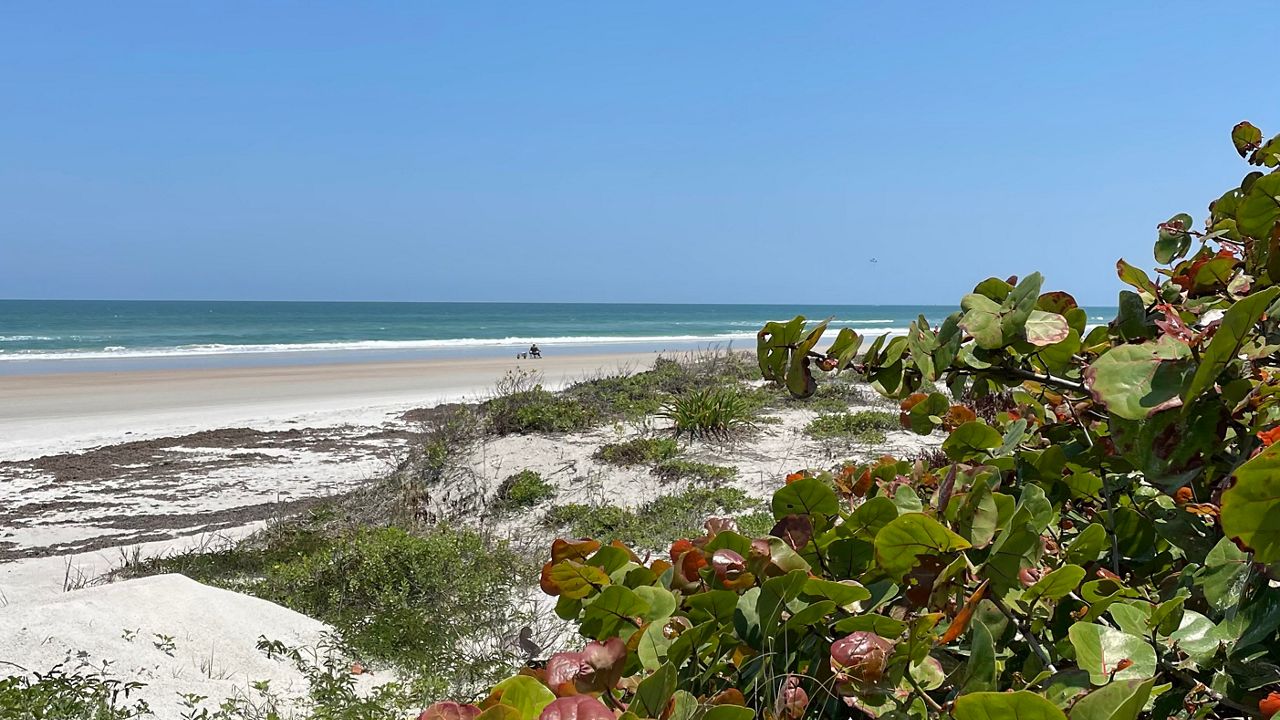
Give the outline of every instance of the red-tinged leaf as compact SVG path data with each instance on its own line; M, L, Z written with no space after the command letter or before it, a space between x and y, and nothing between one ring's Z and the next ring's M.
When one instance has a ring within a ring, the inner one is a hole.
M978 605L983 598L990 582L985 579L968 599L952 621L945 633L937 641L937 645L943 645L954 641L964 634L971 623L974 614Z
M773 527L769 534L782 540L794 550L799 550L808 544L812 537L814 530L810 516L792 514L784 517Z
M558 562L564 560L579 560L589 556L601 547L601 542L591 539L584 538L575 540L555 539L552 544L552 562Z
M435 703L427 708L418 716L418 720L472 720L481 713L481 709L474 705L464 705L449 700Z

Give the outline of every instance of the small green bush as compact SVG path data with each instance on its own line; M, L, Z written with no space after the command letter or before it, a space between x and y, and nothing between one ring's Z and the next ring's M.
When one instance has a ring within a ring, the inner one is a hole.
M672 457L679 452L678 442L670 438L653 438L639 437L620 443L605 444L595 452L594 457L614 465L625 466L658 462Z
M0 679L0 718L15 720L37 720L46 718L64 720L126 720L152 715L146 701L138 700L130 701L128 696L144 685L136 682L127 682L94 673L69 672L60 666L34 676L14 675Z
M491 432L498 435L523 434L538 432L570 432L592 427L601 420L600 414L594 409L574 399L547 391L539 385L532 389L491 399L486 405L488 421Z
M901 427L897 415L882 411L860 411L853 413L839 413L822 415L810 422L805 429L806 434L816 439L853 439L862 442L883 442L885 438L884 432Z
M663 461L653 468L652 473L661 479L663 483L684 480L716 483L730 480L737 476L738 472L737 468L679 459L669 459Z
M734 388L708 388L694 391L678 396L663 406L658 415L671 420L675 434L693 437L728 437L733 431L752 427L755 414L752 404Z
M498 512L508 512L533 507L555 496L558 490L555 485L543 479L539 473L527 469L510 476L503 481L497 490L494 507Z
M759 502L737 488L690 488L680 493L660 497L634 509L609 505L593 506L581 504L569 504L552 508L544 518L544 524L553 529L567 529L572 537L594 537L607 542L615 539L647 549L662 549L676 539L700 532L707 516L730 514L760 508Z

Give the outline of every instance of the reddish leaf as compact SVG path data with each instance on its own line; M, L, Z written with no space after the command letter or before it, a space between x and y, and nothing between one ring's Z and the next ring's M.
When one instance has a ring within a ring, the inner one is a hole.
M982 584L977 588L954 618L945 633L938 639L937 644L942 645L952 642L960 637L967 629L979 603L985 595L989 582L984 580Z
M782 540L795 550L799 550L808 544L813 535L813 523L807 515L797 515L793 514L784 517L773 527L769 534Z

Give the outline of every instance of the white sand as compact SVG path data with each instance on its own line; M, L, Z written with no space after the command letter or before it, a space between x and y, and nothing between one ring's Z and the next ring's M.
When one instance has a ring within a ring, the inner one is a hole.
M542 373L550 389L595 372L649 366L658 353L643 353L551 356L535 361L495 358L270 367L0 376L0 460L18 459L141 438L179 435L206 429L246 426L264 429L284 426L322 427L345 423L374 424L389 413L482 395L509 371L523 369Z
M180 693L196 693L217 701L234 696L254 696L250 683L267 679L272 690L288 697L304 697L308 688L304 677L287 661L270 660L255 648L260 635L293 646L317 646L328 629L323 623L263 600L198 584L180 575L163 575L71 592L40 603L13 603L0 609L0 659L42 673L61 663L65 672L100 672L120 680L147 684L133 698L144 698L158 718L181 717ZM6 664L3 675L19 672Z

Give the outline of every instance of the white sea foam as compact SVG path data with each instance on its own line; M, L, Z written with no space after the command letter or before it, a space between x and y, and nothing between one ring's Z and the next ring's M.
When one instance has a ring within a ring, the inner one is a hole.
M668 343L722 342L755 339L755 332L702 335L521 337L508 337L496 339L474 338L415 340L329 342L266 344L207 344L157 348L129 348L111 346L96 350L58 351L0 351L0 361L37 361L71 359L150 358L159 357L311 352L420 350L508 347L519 350L535 342L545 348L560 345L589 346L608 346L628 344L649 345ZM869 334L905 335L905 328L867 328Z

